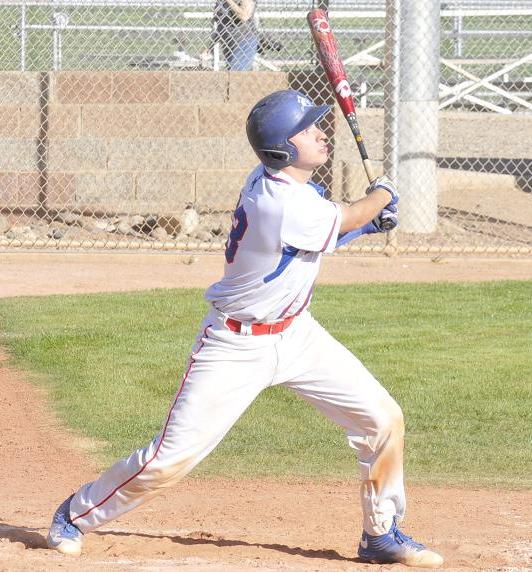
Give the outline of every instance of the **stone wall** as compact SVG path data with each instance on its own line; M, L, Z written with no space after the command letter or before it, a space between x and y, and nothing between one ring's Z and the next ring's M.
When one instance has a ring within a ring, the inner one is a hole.
M285 73L161 72L102 72L0 73L0 207L29 207L43 204L50 208L71 208L129 212L180 211L187 202L212 210L229 210L233 208L239 190L249 170L257 161L245 138L245 119L252 104L265 94L288 86Z
M321 84L314 78L303 79L283 73L172 71L142 72L114 72L0 73L0 208L11 209L40 206L109 212L140 213L180 213L187 203L194 203L199 210L232 210L245 177L257 161L245 138L245 119L251 106L263 95L290 86L308 88ZM440 115L440 155L463 157L529 157L532 146L532 116L445 112ZM329 167L333 173L328 178L333 198L351 200L362 195L366 181L354 140L338 108L335 112L334 154ZM383 154L383 110L359 110L359 118L369 155L379 173ZM448 177L444 172L440 178L440 188L455 187L464 190L480 178L473 172L462 178ZM490 178L500 186L503 176L494 175ZM513 177L504 178L513 185Z

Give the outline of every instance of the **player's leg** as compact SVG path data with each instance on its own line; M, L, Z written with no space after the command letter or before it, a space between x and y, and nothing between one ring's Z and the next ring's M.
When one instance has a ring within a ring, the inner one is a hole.
M280 359L286 360L286 366L278 369L283 373L280 381L317 407L322 412L345 429L349 444L356 451L363 481L362 499L364 512L364 528L370 533L379 533L388 529L394 516L404 516L405 500L403 481L403 419L401 409L387 392L354 355L330 335L310 315L303 315L298 320L297 328L287 330L291 336L281 350Z
M396 522L403 518L405 511L405 496L403 480L403 449L404 429L403 416L399 405L352 353L336 340L308 315L303 315L295 328L285 338L286 344L278 351L284 367L279 368L283 376L275 381L285 384L314 405L329 418L345 429L349 444L356 451L361 473L361 499L363 512L364 544L374 538L382 539L392 533L394 544L390 561L429 566L442 563L441 557L415 543L410 552L409 543L396 538ZM408 554L398 555L394 548L402 546L407 550Z
M58 521L57 527L52 526L49 537L50 546L64 552L80 554L82 537L75 534L76 529L84 533L92 530L149 500L179 480L211 452L261 390L270 385L276 363L275 349L269 336L253 337L240 336L216 326L206 329L198 340L181 388L174 399L161 433L147 445L115 464L94 481L81 487L56 514ZM62 524L73 527L74 539L62 539Z

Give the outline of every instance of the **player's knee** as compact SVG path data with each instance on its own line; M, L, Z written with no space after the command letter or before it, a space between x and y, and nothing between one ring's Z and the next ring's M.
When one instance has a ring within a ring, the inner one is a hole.
M380 409L377 424L377 433L386 439L391 436L395 437L402 438L404 434L404 419L402 409L394 399L390 397L382 403L382 408Z
M402 438L404 436L405 430L404 418L403 413L401 408L397 402L393 401L393 406L391 416L391 429L393 434L398 436Z

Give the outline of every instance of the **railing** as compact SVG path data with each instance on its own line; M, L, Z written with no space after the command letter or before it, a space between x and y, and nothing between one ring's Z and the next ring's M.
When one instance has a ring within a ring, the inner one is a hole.
M450 40L454 58L442 57L441 64L462 79L453 85L441 84L440 109L451 106L460 100L499 113L512 113L512 109L490 101L489 96L495 94L517 105L514 109L524 108L532 111L532 104L528 100L532 94L532 78L524 73L518 81L509 79L509 72L525 66L532 60L532 52L517 58L496 58L468 57L464 52L464 42L475 38L532 39L532 29L512 29L492 30L464 28L464 18L532 18L532 9L517 8L467 9L442 9L441 18L451 18L453 22L452 30L443 30L442 40ZM36 1L14 2L9 4L20 7L20 20L15 32L20 37L20 71L26 71L28 33L35 31L48 31L52 36L52 55L53 69L57 71L63 69L63 36L69 32L99 32L157 34L197 34L208 35L212 30L212 26L166 26L141 24L137 25L72 24L66 12L57 11L52 14L51 22L27 23L27 10L28 6L56 7L58 2L40 2ZM373 55L383 49L384 29L376 27L368 28L342 29L342 20L361 21L384 20L385 14L384 10L330 10L330 18L339 23L337 36L347 38L354 37L375 38L374 43L357 52L345 55L344 64L355 66L382 66L382 55ZM138 65L145 68L156 67L222 69L224 64L220 56L219 46L215 45L212 61L179 49L171 55L149 58L138 55ZM304 21L306 12L300 11L280 11L264 10L259 13L260 21L268 21L268 26L263 26L263 32L281 37L285 35L305 37L309 34L304 26L299 29L272 24L277 21ZM262 55L256 57L254 68L281 71L289 67L308 65L312 58L304 59L293 57L281 59ZM212 21L212 13L203 11L192 11L184 9L181 15L183 21ZM382 92L362 82L357 92L362 96L362 107L372 95L382 100ZM90 2L94 6L108 6L146 7L146 2L102 2ZM465 68L486 66L490 67L500 65L499 69L484 76L480 72L474 73ZM160 2L148 2L149 7L184 6L188 3ZM66 0L60 4L67 7L87 6L83 0Z

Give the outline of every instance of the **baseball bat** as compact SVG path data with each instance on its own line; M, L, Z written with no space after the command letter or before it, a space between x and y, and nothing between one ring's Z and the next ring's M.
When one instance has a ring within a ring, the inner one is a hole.
M330 25L327 12L322 9L314 9L307 13L307 20L318 54L319 59L337 100L356 142L368 180L371 184L376 178L371 162L368 157L356 114L355 102L343 63L340 57L337 43ZM385 219L381 221L381 228L386 231L395 228Z
M354 99L344 66L340 57L337 43L330 25L327 12L321 9L314 9L307 13L307 20L318 53L319 59L341 109L347 121L356 142L368 180L371 184L376 178L371 162L368 157L363 138L361 134L357 118Z

